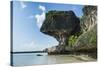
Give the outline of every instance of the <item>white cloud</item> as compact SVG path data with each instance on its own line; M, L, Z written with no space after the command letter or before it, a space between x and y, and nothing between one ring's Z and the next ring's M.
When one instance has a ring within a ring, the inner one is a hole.
M43 11L47 10L45 8L45 7L40 5L39 8L40 9Z
M24 2L21 1L20 3L22 8L26 8L27 7Z
M45 12L46 10L44 6L40 5L39 8L41 11L42 9L42 13L40 14L35 15L35 17L37 21L37 26L40 28L42 25L45 19Z

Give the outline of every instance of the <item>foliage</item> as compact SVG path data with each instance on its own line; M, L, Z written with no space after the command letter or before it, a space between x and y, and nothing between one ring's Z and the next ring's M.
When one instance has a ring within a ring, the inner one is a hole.
M71 36L70 37L68 42L70 47L72 47L76 41L78 37L73 35Z
M82 31L78 32L74 35L70 36L68 41L69 47L73 47L78 38L82 33Z
M96 30L92 30L91 32L90 43L94 45L97 43L97 34Z
M77 49L88 49L97 48L97 25L96 25L92 28L90 28L92 29L88 31L79 36L79 37L76 42L74 46L75 47L77 47Z

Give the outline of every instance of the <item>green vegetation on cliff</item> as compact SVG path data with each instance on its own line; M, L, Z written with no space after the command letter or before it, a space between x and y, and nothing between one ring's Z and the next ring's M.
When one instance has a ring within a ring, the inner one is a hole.
M92 29L88 31L79 36L79 37L75 43L74 46L75 50L88 50L89 52L89 49L96 49L97 47L97 25L96 25L92 28L90 28Z
M81 35L80 33L76 33L80 35L79 36L74 35L70 36L69 41L69 46L73 48L73 46L75 50L73 51L77 50L81 50L86 51L84 50L91 51L89 49L97 49L97 7L95 6L84 6L83 11L83 15L80 19L80 20L81 32L82 30ZM95 51L97 50L93 50Z

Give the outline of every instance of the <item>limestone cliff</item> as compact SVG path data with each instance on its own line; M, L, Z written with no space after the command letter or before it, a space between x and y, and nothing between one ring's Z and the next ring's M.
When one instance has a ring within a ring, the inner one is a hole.
M95 55L96 58L97 54L97 6L93 6L87 5L88 6L84 6L83 9L83 16L81 18L77 18L73 11L49 11L46 15L46 19L43 24L40 30L42 32L45 34L52 36L57 39L58 43L59 42L58 46L54 46L50 48L47 48L46 51L50 54L56 54L60 53L61 54L66 53L66 51L71 53L72 51L72 53L75 52L82 52L80 53L84 52L95 53L91 55ZM77 35L75 34L78 34L77 38L75 39L77 40L72 40L76 42L71 43L74 45L70 47L69 46L70 44L68 43L69 39L69 37L73 36ZM80 35L80 31L81 29L82 33Z
M56 52L64 52L65 51L65 47L68 46L68 42L69 36L74 35L72 34L76 34L75 33L80 31L80 24L79 17L78 19L73 11L49 11L46 15L46 19L43 24L40 30L42 32L45 34L52 36L55 38L57 38L55 39L59 42L58 46L54 46L56 47L56 50L53 46L52 51L53 49L54 48Z
M83 34L79 36L79 37L74 45L75 52L76 51L85 51L83 52L87 51L85 52L95 53L96 56L97 54L97 6L84 6L83 10L83 14L84 14L82 18L81 19L81 27L83 31Z

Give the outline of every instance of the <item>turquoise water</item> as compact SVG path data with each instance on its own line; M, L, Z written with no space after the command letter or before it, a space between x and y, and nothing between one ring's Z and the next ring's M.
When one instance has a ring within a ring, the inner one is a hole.
M32 65L36 64L34 65L43 64L47 64L47 58L48 60L47 53L42 53L40 54L44 56L38 56L36 55L41 53L24 53L22 54L13 54L13 65L23 65L21 66L26 65Z
M85 60L76 59L78 58L71 56L73 55L49 55L46 53L24 53L20 54L13 54L13 65L16 66L22 66L35 65L41 65L54 64L67 63L78 62L82 62ZM94 61L95 59L90 58L84 55L81 57L86 60L84 61ZM37 54L41 54L43 56L37 56ZM79 55L79 57L80 57L80 56Z

